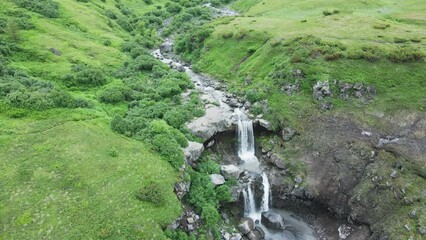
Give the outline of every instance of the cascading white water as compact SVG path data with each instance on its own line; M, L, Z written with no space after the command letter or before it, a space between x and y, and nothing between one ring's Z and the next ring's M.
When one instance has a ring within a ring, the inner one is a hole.
M269 207L271 204L271 193L269 181L265 172L263 172L262 175L263 193L261 205L261 212L269 211Z
M262 199L260 209L256 209L256 205L254 193L252 189L253 185L252 182L252 178L249 182L246 189L243 191L244 201L244 210L246 217L250 217L255 220L260 220L261 212L269 210L271 195L269 181L265 172L261 173L260 164L256 156L255 156L253 124L251 120L238 109L235 112L237 117L238 127L238 155L243 162L243 163L240 167L243 169L255 174L260 174L260 172L262 176L263 192Z
M237 117L238 129L238 144L239 142L238 154L239 158L243 161L241 168L250 172L260 172L259 163L258 159L255 155L254 142L254 138L252 120L248 119L239 109L235 111Z

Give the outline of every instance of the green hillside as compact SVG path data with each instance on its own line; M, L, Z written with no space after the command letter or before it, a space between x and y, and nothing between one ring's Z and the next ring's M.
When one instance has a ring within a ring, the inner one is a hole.
M134 37L116 22L121 18L126 18L115 1L79 1L71 0L57 1L56 17L49 17L41 12L18 4L33 1L0 1L0 129L0 167L0 239L165 239L162 229L180 215L181 206L172 190L179 174L147 144L113 132L110 126L112 117L127 112L127 103L120 98L112 104L99 99L102 92L115 88L123 87L123 82L111 75L131 56L122 51L122 44ZM104 84L71 84L69 76L77 76L73 69L77 64L101 71ZM162 192L163 203L157 204L138 200L136 196L138 191L153 181ZM118 1L135 16L140 16L166 1L158 1L149 5L142 1ZM108 9L116 15L117 20L112 20L105 14ZM60 54L53 54L51 47ZM45 4L53 1L39 1Z
M296 125L296 115L314 111L316 103L310 100L311 88L316 81L335 80L351 83L358 82L374 85L377 89L377 96L374 102L366 106L356 101L345 102L338 99L330 99L338 109L343 106L354 111L366 108L372 111L389 111L406 108L423 111L426 88L424 78L426 68L423 61L426 47L425 30L426 4L421 0L403 1L287 1L264 0L260 1L242 0L234 3L232 7L243 12L241 16L219 20L210 25L215 29L204 45L204 50L196 62L198 69L220 77L228 82L240 95L246 95L251 89L258 90L258 100L268 96L273 112L279 114L279 119L285 119ZM288 74L293 70L300 69L306 78L301 83L302 93L291 96L282 95L280 87L295 80ZM275 73L284 73L284 77L277 78ZM252 85L245 84L246 79L251 79ZM285 104L288 108L280 108Z

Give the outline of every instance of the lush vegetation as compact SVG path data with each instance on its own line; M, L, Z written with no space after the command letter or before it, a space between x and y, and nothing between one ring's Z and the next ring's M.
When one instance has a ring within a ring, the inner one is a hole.
M277 130L290 126L303 133L305 126L305 119L312 119L323 114L334 116L349 114L362 123L371 123L377 116L394 114L402 110L417 112L425 110L425 96L426 88L424 77L426 70L424 62L426 57L424 32L425 20L421 11L425 6L423 1L413 0L401 2L392 0L378 1L345 1L341 0L325 1L308 1L265 0L261 1L241 0L232 4L233 8L241 12L241 16L218 19L210 23L181 35L177 41L180 51L185 58L192 61L195 69L212 74L227 83L230 91L249 100L252 104L252 114L262 114L271 121ZM374 87L376 94L373 101L367 101L357 97L341 98L340 82L347 83L357 83ZM312 97L313 87L319 81L328 81L332 95L325 100L317 100ZM385 220L389 226L394 226L396 222L412 222L407 215L397 211ZM397 228L382 226L395 238L419 236ZM407 171L401 183L409 185L420 180L416 171ZM288 162L293 168L290 172L299 172L303 175L306 170L296 162ZM321 108L323 102L329 102L333 107L333 111L325 112ZM394 203L389 203L393 209L404 209ZM386 196L377 196L377 199L386 199ZM296 90L288 91L292 86Z

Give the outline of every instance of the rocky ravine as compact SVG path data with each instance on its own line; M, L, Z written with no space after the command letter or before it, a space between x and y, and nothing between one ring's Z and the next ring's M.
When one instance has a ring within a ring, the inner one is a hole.
M306 176L301 175L294 178L294 183L283 184L283 179L286 174L286 166L276 165L277 161L282 163L281 156L270 151L264 151L263 159L270 164L270 171L274 200L276 205L288 206L288 200L292 198L312 200L326 206L339 217L346 219L350 222L369 225L372 235L364 231L363 235L351 236L355 239L389 239L388 231L406 231L410 236L420 237L426 233L424 223L426 188L425 176L426 164L426 116L425 112L419 113L400 112L390 116L374 117L377 124L363 125L356 121L354 117L347 114L324 114L307 119L305 127L296 137L275 148L299 149L300 154L296 158L302 161L307 168Z

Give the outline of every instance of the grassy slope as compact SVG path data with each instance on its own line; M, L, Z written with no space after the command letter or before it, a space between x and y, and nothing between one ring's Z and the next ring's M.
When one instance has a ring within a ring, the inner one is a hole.
M114 106L97 103L96 96L100 88L73 90L71 94L93 100L95 108L83 110L52 110L40 112L25 111L9 108L5 105L0 105L0 153L1 172L0 177L0 239L73 239L107 237L111 239L160 239L162 235L161 227L178 217L180 205L172 191L173 182L177 179L177 173L166 163L149 151L144 144L113 133L109 126L110 117L116 112L124 112L128 106L120 104ZM120 45L129 35L116 24L111 28L107 25L108 21L104 14L105 9L112 9L118 13L114 1L81 3L71 0L60 0L60 18L48 19L20 8L8 1L0 1L0 15L4 16L13 11L21 11L31 15L31 20L36 26L36 30L20 31L21 39L19 44L25 51L10 57L11 65L26 70L33 76L61 85L60 78L70 72L70 66L76 62L82 62L101 67L109 72L123 63L126 57L120 50ZM161 207L139 201L134 196L135 192L145 181L151 179L157 181L166 191L166 204ZM122 3L140 14L155 8L155 4L147 6L143 1L121 0ZM63 56L55 56L48 50L53 47L60 51ZM109 155L111 148L118 150L118 157L114 158ZM17 112L24 113L22 118L14 119L10 117ZM104 40L110 40L113 44L108 47L103 45ZM117 85L119 81L112 80L108 85Z
M224 79L239 89L244 82L245 75L253 78L254 84L245 88L261 89L273 84L267 76L274 68L275 63L283 63L290 68L301 68L308 75L305 90L301 95L289 97L279 91L280 86L270 89L270 103L282 118L287 118L292 124L297 124L297 115L312 111L315 103L306 97L311 94L310 86L317 80L330 80L337 79L347 82L362 82L375 85L378 90L378 99L367 107L376 111L385 112L403 108L408 108L418 110L423 108L426 88L424 78L426 71L425 63L395 64L383 58L373 63L363 60L351 60L347 59L327 62L321 59L313 59L309 64L299 63L290 64L288 50L285 42L295 37L311 34L328 42L341 43L347 48L347 52L358 50L364 47L378 48L385 52L400 46L408 45L425 52L426 40L425 20L426 4L421 0L402 1L344 1L340 0L328 1L288 1L266 0L261 1L241 0L232 5L238 10L245 11L241 17L226 21L220 20L215 23L215 31L206 43L207 50L198 63L200 69ZM339 100L333 100L337 106L351 107L355 112L363 105L355 101L344 104ZM339 13L328 16L323 16L323 10L339 10ZM373 27L378 24L390 24L387 29L377 29ZM395 37L409 40L406 44L395 43ZM251 50L256 50L252 56L247 53ZM284 109L279 106L286 106L293 109ZM232 38L223 37L232 33ZM410 42L419 38L421 42Z

